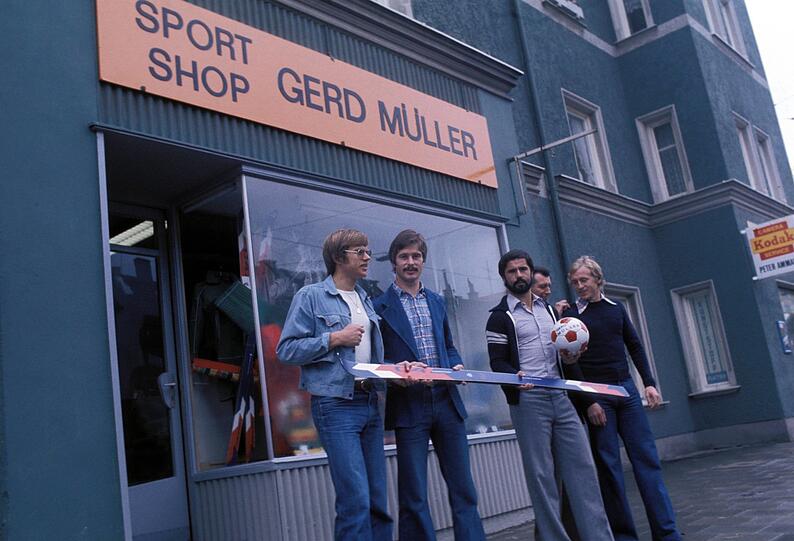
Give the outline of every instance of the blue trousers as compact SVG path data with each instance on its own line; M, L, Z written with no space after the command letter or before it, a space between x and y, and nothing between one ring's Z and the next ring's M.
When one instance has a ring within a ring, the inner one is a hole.
M633 469L639 492L642 498L654 541L681 541L676 527L673 508L663 480L661 466L655 445L655 441L642 405L641 398L632 379L619 382L629 393L629 398L599 396L597 400L606 413L607 422L605 427L590 426L591 445L599 477L602 495L608 517L616 541L636 541L638 538L626 493L618 436L622 439Z
M387 481L383 434L383 422L378 409L378 396L376 392L356 391L352 400L332 397L312 396L312 413L314 422L328 458L330 472L336 495L334 537L336 541L391 541L393 521L387 511Z
M395 428L398 467L399 525L399 538L403 541L423 541L436 539L428 502L427 493L428 442L432 440L441 471L447 485L449 502L452 513L455 541L485 541L485 534L477 508L477 492L471 475L465 425L456 410L444 385L438 385L424 389L423 397L424 415L415 426Z

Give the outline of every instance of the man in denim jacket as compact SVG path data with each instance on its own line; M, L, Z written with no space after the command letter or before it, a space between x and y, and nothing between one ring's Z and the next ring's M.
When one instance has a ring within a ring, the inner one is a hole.
M342 362L383 363L383 345L377 316L365 291L356 284L357 280L366 277L371 256L366 235L356 230L343 229L332 233L324 240L323 257L329 276L321 282L304 287L294 296L277 348L278 357L283 363L301 366L300 388L311 392L312 416L327 456L330 471L336 494L335 539L355 541L391 541L392 520L387 510L387 488L382 419L379 413L377 388L367 380L357 380L343 368Z

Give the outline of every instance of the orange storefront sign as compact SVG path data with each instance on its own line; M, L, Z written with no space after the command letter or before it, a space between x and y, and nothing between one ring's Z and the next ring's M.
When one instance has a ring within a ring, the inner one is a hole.
M97 17L100 79L108 82L368 152L492 187L497 184L486 118L439 99L186 2L175 0L97 0Z

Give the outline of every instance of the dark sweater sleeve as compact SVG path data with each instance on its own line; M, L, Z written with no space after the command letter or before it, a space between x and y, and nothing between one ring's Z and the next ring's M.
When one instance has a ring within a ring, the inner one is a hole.
M631 322L626 312L625 308L622 304L618 304L622 313L623 325L623 336L624 342L632 360L640 375L645 386L657 386L653 377L644 347L635 328Z
M496 372L512 373L516 373L517 369L510 364L510 353L507 334L507 329L502 314L496 312L492 312L486 324L486 336L490 365L492 370Z

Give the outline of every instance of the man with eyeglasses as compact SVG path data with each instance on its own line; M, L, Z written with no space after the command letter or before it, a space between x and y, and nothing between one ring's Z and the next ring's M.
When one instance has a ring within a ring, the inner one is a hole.
M323 245L323 258L329 275L324 281L302 287L293 298L277 348L278 357L283 363L301 366L300 388L311 393L312 417L327 456L331 477L336 492L334 533L336 541L391 541L393 521L387 511L387 480L383 440L383 422L378 409L378 381L357 380L344 369L342 362L383 363L383 344L378 322L371 300L356 281L366 277L371 256L366 235L357 230L343 229L330 233Z
M399 538L412 541L435 540L435 533L427 498L427 467L428 441L432 440L442 473L447 485L455 539L484 541L485 535L477 507L477 495L470 469L467 438L464 420L467 414L456 386L445 383L416 382L411 384L403 380L388 387L386 409L386 428L395 430L398 464ZM389 256L395 275L395 281L374 302L376 312L380 315L386 362L399 364L408 372L415 366L429 366L462 369L462 361L453 343L443 298L425 287L420 280L427 255L427 245L423 236L412 230L404 230L395 237L389 248Z

